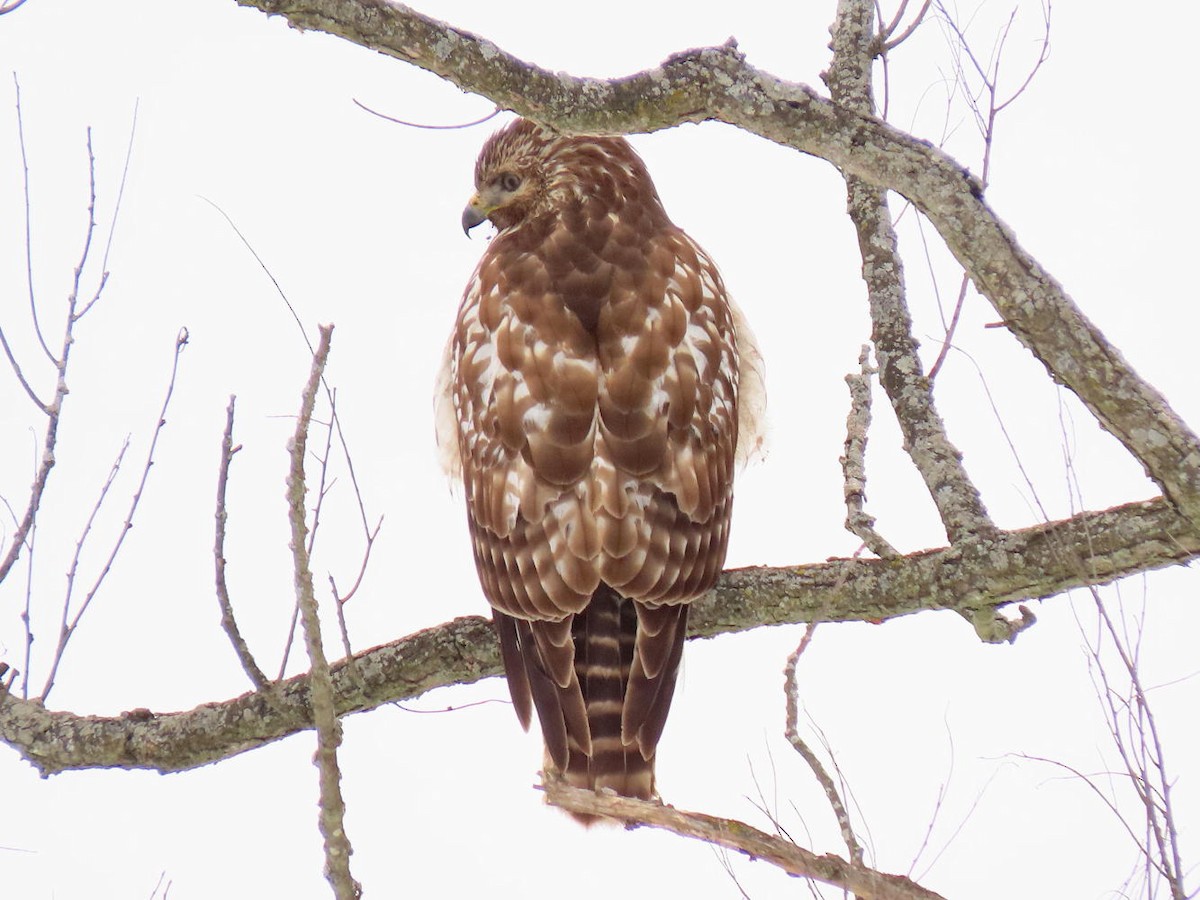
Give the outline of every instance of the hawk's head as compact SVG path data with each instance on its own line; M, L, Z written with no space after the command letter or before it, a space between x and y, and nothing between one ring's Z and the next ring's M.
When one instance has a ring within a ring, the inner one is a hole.
M483 146L475 166L475 191L463 213L462 224L465 232L489 218L500 232L534 218L562 213L567 207L586 203L592 216L618 212L628 203L644 204L655 218L667 219L645 166L624 138L601 136L562 136L527 119L518 119L494 134Z

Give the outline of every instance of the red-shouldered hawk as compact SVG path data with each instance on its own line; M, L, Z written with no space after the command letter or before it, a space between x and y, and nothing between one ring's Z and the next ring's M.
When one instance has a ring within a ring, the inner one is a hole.
M668 218L644 164L623 137L563 137L528 120L516 120L486 141L475 166L475 192L462 216L464 231L490 218L497 229L466 289L447 350L438 393L438 431L450 471L462 476L478 574L493 614L513 703L525 729L536 709L545 739L547 774L564 776L568 783L645 799L655 795L654 758L674 690L686 631L688 604L712 587L726 558L735 463L762 442L757 419L763 404L761 361L749 330L729 299L716 267L703 250Z

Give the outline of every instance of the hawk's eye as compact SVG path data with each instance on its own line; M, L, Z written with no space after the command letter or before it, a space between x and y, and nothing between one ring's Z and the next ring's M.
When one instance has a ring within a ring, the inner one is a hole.
M507 192L514 192L521 186L521 179L517 174L507 172L501 174L498 178L498 182L501 188Z

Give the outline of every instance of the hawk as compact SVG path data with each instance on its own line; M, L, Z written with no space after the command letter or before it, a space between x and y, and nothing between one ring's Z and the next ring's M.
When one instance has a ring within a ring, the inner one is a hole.
M723 566L728 542L735 465L761 445L759 418L763 405L761 358L709 255L668 218L644 163L623 137L565 136L520 118L485 142L474 168L475 192L461 217L465 232L488 219L497 228L465 290L447 348L438 389L438 434L449 472L462 478L478 576L491 607L513 705L524 728L536 709L546 747L546 774L579 786L645 799L656 796L654 760L677 680L690 603L711 588Z

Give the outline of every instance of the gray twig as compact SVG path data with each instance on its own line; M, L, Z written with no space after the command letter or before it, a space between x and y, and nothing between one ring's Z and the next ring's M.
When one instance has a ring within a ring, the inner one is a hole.
M813 879L874 900L939 900L939 895L922 887L903 876L886 874L830 854L818 855L786 839L760 831L741 821L681 810L657 803L595 792L548 780L543 785L548 803L576 813L607 817L624 823L626 827L653 827L743 853L753 859L766 861L793 876Z
M15 71L13 76L16 98L16 112L18 131L18 140L21 156L23 179L25 222L25 253L27 288L31 318L35 335L47 359L53 364L57 365L58 361L47 345L39 322L33 275L31 218L32 214L32 207L30 199L30 178L23 123L19 80ZM92 203L94 207L94 182L93 182ZM17 369L18 378L21 378L19 369ZM2 11L11 11L11 7ZM91 154L89 142L89 158ZM13 361L14 369L17 364Z
M353 596L365 572L374 542L382 525L382 516L373 530L370 525L361 489L341 419L337 411L336 392L322 376L320 380L330 407L330 431L322 460L321 485L308 550L311 556L316 531L319 524L320 511L326 490L325 480L333 431L335 430L353 490L365 543L363 560L353 586L346 596L339 599L339 607ZM203 198L221 215L270 281L299 329L302 338L311 353L315 353L314 346L300 317L279 281L247 237L225 211L213 201ZM298 607L294 607L288 629L278 673L280 680L284 677L296 631L299 614Z
M829 775L820 759L799 734L798 725L799 705L796 672L799 659L809 644L815 631L816 624L810 622L801 641L792 653L788 656L784 671L785 681L785 708L786 712L785 737L814 773L834 813L852 865L863 866L863 852L856 836L846 807L837 786Z
M137 126L137 116L139 103L135 101L125 159L107 236L105 243L105 248L101 263L101 273L97 287L91 298L74 317L76 321L83 318L99 300L109 277L108 260L122 204L123 196L129 172Z
M36 467L28 501L23 515L19 517L8 551L0 562L0 583L4 580L17 560L32 531L50 473L56 462L57 437L63 403L68 393L67 376L71 350L74 344L74 330L81 275L88 259L96 224L94 214L96 199L95 172L95 158L92 148L91 129L88 128L86 141L89 169L88 223L80 259L74 271L73 287L67 299L60 354L52 358L57 374L53 398L49 403L43 403L25 378L0 327L0 342L19 382L34 403L47 417L46 431L43 438L40 459ZM102 291L106 278L102 276L96 291L96 297ZM28 217L30 200L26 197L26 212Z
M167 421L166 415L174 390L180 357L188 341L188 331L183 327L176 337L170 376L165 396L153 431L141 477L132 497L128 511L110 553L79 608L73 617L69 617L69 596L65 599L58 641L49 673L40 696L41 702L45 701L53 687L55 677L68 643L106 578L130 530L153 464L158 440Z
M337 716L329 665L325 656L307 546L306 481L304 468L308 430L330 345L332 326L322 326L308 382L302 395L302 404L289 449L290 462L287 491L295 585L310 663L309 690L313 721L317 734L317 750L314 761L320 772L320 806L319 825L324 841L326 875L338 900L353 900L361 895L361 888L351 875L349 861L353 850L345 831L344 818L345 806L340 787L340 772L337 760L337 749L341 742L341 726Z
M983 140L984 151L981 166L980 181L985 190L990 182L992 154L998 115L1023 94L1049 56L1051 7L1048 1L1043 8L1044 32L1039 55L1019 87L1004 100L998 99L1001 60L1006 41L1016 16L1016 8L1012 12L998 41L992 59L987 67L980 63L968 41L965 33L939 0L937 8L950 33L955 37L952 46L955 69L955 86L972 111ZM965 271L961 278L954 308L939 353L929 371L928 379L933 382L944 363L952 344L965 302L970 280ZM975 94L967 87L968 77L961 59L965 53L982 84L983 92L987 97L987 110L982 112Z
M226 424L223 434L218 475L215 522L214 558L215 568L215 589L221 613L221 625L227 635L243 669L257 689L263 690L270 682L257 664L237 625L229 595L226 576L225 542L227 517L226 493L232 457L241 449L241 445L233 446L233 431L236 397L231 394L227 410Z

